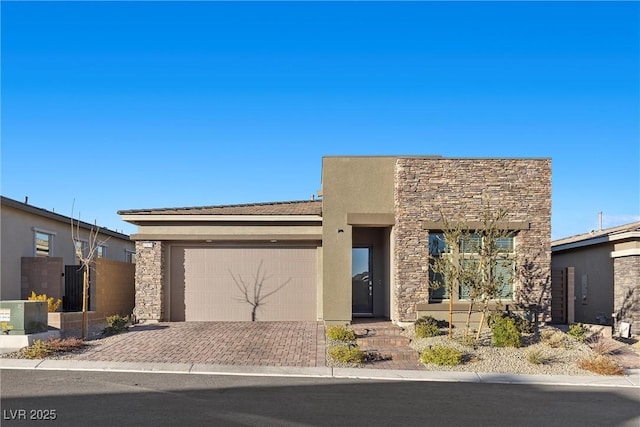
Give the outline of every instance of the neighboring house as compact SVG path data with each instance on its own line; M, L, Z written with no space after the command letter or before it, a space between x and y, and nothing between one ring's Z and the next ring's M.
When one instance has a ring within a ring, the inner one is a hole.
M65 277L65 266L78 266L78 262L74 245L86 251L88 242L90 229L97 227L81 221L78 228L78 238L74 244L71 231L71 218L2 196L1 201L1 276L0 299L7 300L26 299L32 290L58 298L65 296L65 281L71 273ZM135 259L135 245L127 235L100 227L97 259L132 263ZM111 271L109 275L118 275Z
M510 267L516 276L515 282L503 295L502 305L513 305L525 286L542 297L536 297L545 319L549 317L548 290L550 271L550 159L453 159L440 157L383 156L379 157L323 157L321 200L180 208L142 209L118 211L122 219L138 226L138 233L131 236L136 242L136 306L134 313L140 321L204 321L250 320L252 308L248 302L260 302L256 312L258 320L323 320L328 323L348 323L356 316L386 317L398 323L414 321L418 315L429 313L443 318L448 306L447 296L429 291L429 239L443 230L442 213L449 220L463 218L470 228L481 220L483 197L491 200L492 205L508 208L509 214L504 226L513 230L515 237L508 242L513 251L514 260ZM526 261L536 275L523 277L516 270L515 255ZM454 307L460 319L468 306L463 298L455 296Z
M640 334L640 222L634 223L560 239L552 242L552 260L554 303L554 316L559 321L612 325L620 321L631 323L631 333Z

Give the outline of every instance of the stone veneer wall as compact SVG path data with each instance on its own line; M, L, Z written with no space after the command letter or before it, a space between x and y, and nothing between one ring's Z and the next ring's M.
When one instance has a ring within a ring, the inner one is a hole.
M165 269L163 260L165 253L165 244L160 241L153 241L151 248L144 247L143 243L149 243L147 242L136 241L136 248L135 294L135 302L134 315L138 321L159 321L163 320L164 310L164 289Z
M628 256L614 258L614 312L619 313L619 321L623 321L631 323L631 332L634 334L640 334L640 256L636 255Z
M516 237L516 250L521 266L525 261L529 268L529 280L533 293L530 297L531 302L540 300L543 312L542 320L550 320L550 269L551 159L449 159L399 158L396 163L395 180L395 278L396 318L404 323L416 320L416 303L428 303L428 230L422 230L422 221L441 221L441 214L451 221L479 221L482 210L483 196L487 196L492 206L503 207L509 210L508 221L529 222L531 229L520 231ZM520 275L520 283L525 279Z

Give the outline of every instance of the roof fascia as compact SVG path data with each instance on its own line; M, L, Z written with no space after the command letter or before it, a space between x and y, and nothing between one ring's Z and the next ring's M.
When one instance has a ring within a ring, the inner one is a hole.
M552 252L556 252L573 249L595 245L605 243L631 239L640 239L640 231L633 231L629 232L626 232L590 238L578 241L561 244L551 245Z
M99 229L99 233L109 235L109 236L124 240L131 240L129 236L98 225L95 225L53 212L49 211L45 209L30 205L2 196L1 201L2 205L8 206L31 214L61 222L70 225L72 219L74 227L78 226L83 229L88 230L94 230Z
M316 215L209 215L195 215L173 214L166 215L150 214L139 215L133 214L125 214L120 216L122 220L133 223L142 222L170 221L187 222L277 222L281 221L294 222L322 222L322 216Z

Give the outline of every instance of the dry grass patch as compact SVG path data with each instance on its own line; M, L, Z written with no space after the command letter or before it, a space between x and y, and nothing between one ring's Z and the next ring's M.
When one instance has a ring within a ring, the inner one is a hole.
M43 359L49 356L64 353L71 352L83 348L85 345L84 341L78 338L73 337L71 338L61 339L57 338L44 341L40 340L36 340L33 344L20 350L20 355L25 358L30 359Z
M614 353L617 347L614 341L607 340L601 335L597 335L587 340L588 345L589 345L593 352L599 355L609 355Z
M74 337L62 339L51 339L45 342L49 349L53 352L68 352L83 348L86 345L82 339Z
M610 358L602 355L597 355L578 360L577 365L582 369L602 375L623 375L625 370Z
M562 348L569 349L574 346L574 341L566 334L559 330L554 328L542 330L540 336L540 341L548 346L552 348Z

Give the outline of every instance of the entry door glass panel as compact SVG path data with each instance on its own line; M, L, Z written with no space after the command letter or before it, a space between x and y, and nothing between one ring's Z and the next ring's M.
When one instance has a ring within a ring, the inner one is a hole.
M371 247L356 247L352 249L352 313L357 314L373 314L373 302L372 287L373 281L371 275Z

